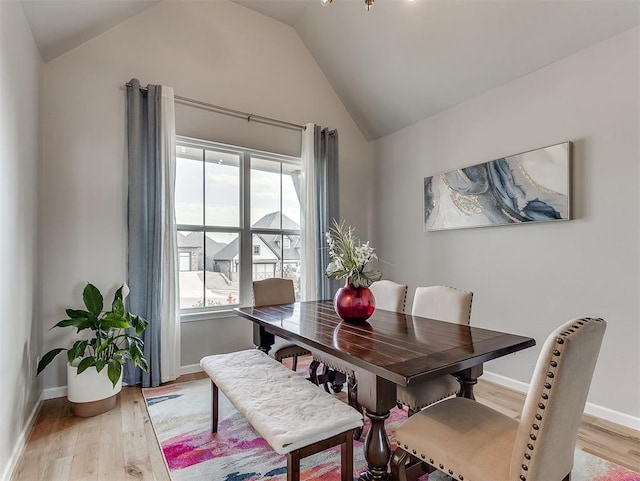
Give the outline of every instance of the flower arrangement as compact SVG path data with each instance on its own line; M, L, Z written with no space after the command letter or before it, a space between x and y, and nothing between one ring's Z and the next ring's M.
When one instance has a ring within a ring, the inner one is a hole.
M329 250L329 256L331 260L326 269L326 276L331 279L347 279L354 288L363 287L368 288L374 281L381 279L382 273L374 270L367 270L367 265L372 261L378 259L374 248L370 246L368 242L361 244L355 233L355 229L345 224L344 220L338 223L334 218L332 229L325 234Z

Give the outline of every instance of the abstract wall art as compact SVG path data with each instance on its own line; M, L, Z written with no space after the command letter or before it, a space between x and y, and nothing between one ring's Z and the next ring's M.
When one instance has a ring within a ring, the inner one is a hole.
M570 141L431 176L424 179L424 228L428 231L561 220L569 220L571 213L570 204L571 166L572 142Z

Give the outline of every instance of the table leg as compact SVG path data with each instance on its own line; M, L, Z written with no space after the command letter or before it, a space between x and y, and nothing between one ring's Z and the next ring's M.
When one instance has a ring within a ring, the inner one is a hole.
M253 341L257 348L267 354L275 342L275 336L271 333L267 332L263 327L257 324L253 324Z
M368 470L361 474L359 478L360 481L386 480L390 479L387 469L391 454L391 446L384 427L384 422L390 415L389 411L381 413L374 413L366 409L366 416L371 420L371 426L365 440L364 448L365 454L365 458L368 464Z
M480 364L460 372L455 375L460 385L460 389L456 397L462 397L474 400L473 386L477 383L477 378L483 374L483 365Z
M357 392L357 402L365 408L365 413L371 424L364 443L364 455L368 466L366 471L360 475L359 481L384 481L389 480L388 466L391 455L391 447L385 429L385 420L389 417L391 409L396 406L397 401L396 390L396 384L390 381L379 377L375 374L365 370L355 369L354 373L358 383Z

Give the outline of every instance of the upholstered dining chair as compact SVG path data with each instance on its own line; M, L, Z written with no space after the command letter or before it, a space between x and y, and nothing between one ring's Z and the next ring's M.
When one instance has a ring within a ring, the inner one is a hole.
M429 465L429 471L440 470L457 480L494 481L569 481L573 463L577 433L606 326L602 319L582 318L567 322L551 333L542 347L519 421L472 400L464 398L452 398L427 408L409 418L396 429L397 448L391 463L392 478L397 481L406 481L405 461L411 456Z
M380 280L372 283L370 289L374 295L376 308L396 312L404 312L406 303L407 285L399 284L389 280Z
M468 324L470 320L473 293L446 286L416 287L411 313L412 315L461 324ZM398 386L397 391L398 404L407 406L411 415L429 405L456 394L461 386L453 375L447 375L418 384L406 387Z
M253 282L253 306L259 306L285 304L295 303L295 291L292 279L274 278L265 279ZM308 350L280 338L276 338L276 350L273 357L280 362L286 358L293 358L292 368L294 372L297 368L298 357L312 354Z
M314 353L312 362L310 366L310 378L315 383L324 385L325 389L330 393L329 384L335 392L340 392L346 380L347 384L349 405L362 412L361 407L357 401L357 383L353 370L347 365L336 358L331 358L320 353ZM404 312L406 302L407 286L388 280L382 280L372 283L370 288L374 295L376 309L380 309L398 312ZM362 427L354 433L354 439L358 440L362 432ZM324 365L323 374L318 375L317 371L320 364Z

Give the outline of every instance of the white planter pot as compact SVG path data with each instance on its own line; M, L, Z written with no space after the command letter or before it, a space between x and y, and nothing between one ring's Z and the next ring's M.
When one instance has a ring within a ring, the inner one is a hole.
M109 410L115 406L116 396L122 389L122 375L114 388L107 375L107 366L101 372L97 372L96 367L90 367L78 375L76 366L67 364L67 394L68 399L73 405L74 413L78 416L86 417L100 414Z

